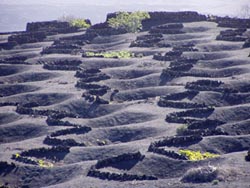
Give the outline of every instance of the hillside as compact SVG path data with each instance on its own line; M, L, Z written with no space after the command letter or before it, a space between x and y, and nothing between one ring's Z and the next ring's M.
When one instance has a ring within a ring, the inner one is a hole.
M247 188L250 184L249 152L250 140L250 20L233 18L209 17L193 12L150 12L150 19L142 20L142 30L137 33L129 33L122 29L111 28L106 22L94 25L87 29L79 29L66 22L53 21L28 23L25 32L9 33L1 33L0 38L0 187L7 188L17 187L94 188L121 188L125 187L146 188L189 188L234 187ZM200 158L193 161L189 154L192 150L198 152L191 157ZM107 20L117 15L113 13L107 15ZM115 51L120 53L110 53Z

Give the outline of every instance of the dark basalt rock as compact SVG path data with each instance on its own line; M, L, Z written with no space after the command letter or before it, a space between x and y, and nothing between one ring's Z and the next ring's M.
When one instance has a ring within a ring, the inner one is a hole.
M75 76L78 77L82 78L80 77L82 77L81 75L82 73L84 77L84 73L94 74L99 73L102 71L99 69L83 69L85 70L77 71Z
M196 129L192 130L188 129L184 130L181 135L194 135L207 136L222 135L227 135L229 134L225 132L218 128L219 129Z
M66 154L70 152L69 147L65 146L54 146L51 148L44 148L33 149L26 151L25 151L19 154L23 157L34 157L41 158L45 157L46 159L50 159L55 161L59 161L63 159Z
M223 27L236 28L250 28L250 19L242 19L238 18L222 17L216 17L215 20L218 24L219 27Z
M198 135L191 135L189 136L180 136L166 137L165 139L151 143L148 150L151 151L153 151L155 147L156 148L167 146L168 147L178 147L191 145L199 142L203 139L202 136Z
M247 153L246 157L245 155L245 160L249 162L250 162L250 149Z
M8 50L12 49L17 45L19 44L15 41L8 41L10 42L0 43L0 51L1 49Z
M221 125L226 123L218 120L213 120L207 119L205 120L198 120L189 124L188 127L188 129L213 129Z
M243 48L250 48L250 39L247 39L243 45Z
M190 85L190 88L193 84L199 86L205 86L214 87L218 87L222 84L224 83L220 81L208 80L199 80L195 82L188 82L186 86L189 87Z
M43 41L46 37L46 33L44 32L39 31L37 32L28 32L20 34L12 35L9 37L8 38L8 42L16 42L18 44L32 43L39 42Z
M127 32L125 29L121 28L116 29L109 26L107 22L103 22L105 23L96 24L87 29L86 34L97 35L101 36L105 36L116 35L128 33Z
M27 164L36 165L38 165L38 162L32 159L32 158L20 156L19 157L15 157L13 154L12 158L13 160Z
M171 52L167 52L163 57L161 54L155 54L153 57L153 59L161 61L170 61L177 60L181 57L182 53L181 51L169 51Z
M87 176L99 178L105 180L123 181L136 181L151 180L155 180L159 179L153 176L139 175L133 175L127 174L125 173L121 174L106 172L101 172L97 170L92 169L88 172Z
M76 44L56 44L58 45L53 45L49 47L44 48L42 52L40 53L43 54L51 54L55 53L62 54L74 54L82 52L81 48L82 47Z
M244 41L248 38L245 36L243 36L243 33L247 30L244 28L242 29L238 29L234 30L230 29L230 30L221 31L219 35L216 38L216 40L233 41Z
M25 56L14 56L12 57L3 59L5 60L0 60L6 62L7 63L14 64L13 61L14 62L16 62L17 62L17 63L15 63L16 64L18 64L18 61L19 62L23 62L27 60L29 58Z
M81 143L77 143L75 140L71 139L64 139L64 140L56 138L53 138L49 136L48 136L44 139L43 143L48 145L57 146L71 147L78 146L85 146L85 144Z
M75 116L74 114L63 111L47 110L34 110L31 108L23 107L22 105L18 105L16 109L16 112L20 114L36 115L45 116L50 116L56 119L59 119L67 117L71 117L76 118L76 114Z
M17 167L16 166L14 163L10 163L10 165L8 162L0 161L0 174L1 176L5 176Z
M51 137L55 137L63 135L72 134L78 134L76 135L81 134L85 134L89 132L90 130L91 132L91 128L86 126L82 126L84 127L78 127L67 129L60 130L52 133L51 136Z
M93 74L85 73L85 75L84 77L84 73L82 74L81 75L81 79L77 82L77 86L81 85L81 83L96 82L103 80L106 80L112 78L104 73ZM80 75L79 73L78 76Z
M186 157L180 154L173 151L168 151L164 149L155 147L154 145L150 145L148 149L149 152L151 152L166 156L167 157L178 160L189 160Z
M100 89L109 90L110 88L108 86L95 84L91 84L82 82L78 82L76 85L76 87L83 89L90 90L95 90Z
M192 103L184 102L172 101L161 99L160 100L158 103L159 106L162 107L180 108L182 109L195 108L202 108L207 106L204 104Z
M188 71L193 68L193 64L188 63L184 64L183 62L183 64L179 64L177 65L174 63L171 64L170 62L170 70L177 71Z
M163 39L163 35L161 34L150 34L146 35L138 36L135 41L133 41L130 45L130 47L152 47L159 46L158 43Z
M173 47L173 51L189 52L196 52L199 50L192 47L194 46L183 45L179 45L181 46L175 46Z
M196 96L199 92L200 91L192 90L188 90L183 92L178 93L174 93L163 96L161 98L165 100L181 100L185 98L192 98Z
M214 110L214 108L206 107L208 108L200 108L194 109L178 112L171 113L167 115L165 120L170 123L180 123L189 124L194 122L198 120L197 119L193 119L185 118L183 117L193 117L197 118L206 117L211 114Z
M80 68L78 67L81 63L82 65L82 61L78 60L63 60L65 61L60 61L48 62L44 62L44 64L43 68L50 70L77 70Z
M0 102L0 107L7 106L16 106L20 103L10 102Z
M71 122L65 121L61 121L59 117L55 117L53 114L52 116L48 116L47 120L46 118L46 123L50 126L66 126L75 127L79 127L79 125L70 123Z
M195 82L188 82L185 87L187 89L202 91L211 91L220 92L226 95L230 93L235 93L242 92L246 91L247 92L249 88L246 86L242 87L237 89L224 87L224 83L220 81L206 80L199 80Z
M189 22L204 21L207 19L205 15L201 15L196 12L189 11L186 11L182 12L149 12L150 16L150 19L146 19L142 21L143 29L144 30L148 30L153 26L160 25L168 23L180 23Z
M72 27L69 22L51 21L47 21L45 22L36 22L28 23L26 27L26 31L28 32L45 31L49 33L55 34L62 33L68 33L75 32L79 29L76 27ZM85 19L86 23L91 24L90 20L86 20Z
M151 27L150 31L149 32L153 34L180 34L185 33L182 30L184 26L182 25L184 24L178 23L173 23L171 24L165 24Z
M92 95L101 96L105 95L106 94L108 90L105 88L102 88L98 89L92 89L88 90L88 93Z

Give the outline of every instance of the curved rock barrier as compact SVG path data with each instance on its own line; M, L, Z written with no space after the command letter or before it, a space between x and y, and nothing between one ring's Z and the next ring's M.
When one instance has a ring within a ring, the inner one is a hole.
M168 23L180 23L191 22L204 21L207 19L205 15L201 15L196 12L190 11L185 11L181 12L149 12L150 18L151 19L146 19L142 21L143 29L144 30L148 30L153 26L160 25Z
M198 93L199 95L199 91L193 90L188 90L186 91L177 93L173 93L165 95L166 96L162 96L160 97L164 100L181 100L185 98L192 98L196 96Z
M246 41L247 37L242 35L244 34L243 33L247 30L244 28L242 29L238 29L234 30L230 29L229 30L221 31L219 35L216 38L216 40L231 41Z
M44 66L43 67L44 69L53 70L73 70L75 71L81 69L78 67L81 63L82 65L82 61L78 60L65 60L63 61L46 62L43 62Z
M124 154L109 158L100 160L98 160L95 166L96 169L98 169L106 167L112 165L110 164L118 163L122 161L136 160L141 161L145 156L140 153L141 152L137 152L135 153L128 153Z
M189 160L186 157L180 154L175 152L176 151L168 151L164 149L156 147L153 144L149 146L148 151L151 152L166 156L167 157L177 160Z
M216 17L215 21L217 22L219 27L223 27L236 28L250 28L250 19L242 19L238 18L222 17Z
M71 147L78 146L85 146L85 144L83 143L79 143L77 142L73 139L63 139L53 138L49 136L48 136L44 139L43 143L48 145L57 146Z
M205 117L212 113L214 110L215 109L211 107L208 107L204 108L200 108L194 109L178 112L174 112L167 115L165 120L170 123L191 123L197 121L197 119L183 118L186 117L193 117L198 118Z
M192 82L188 82L185 87L186 89L202 91L212 91L224 93L226 95L230 93L246 92L250 91L250 87L246 86L246 85L241 87L237 89L231 88L223 87L224 83L220 81L208 80L197 80L199 81Z
M165 54L164 56L160 54L155 54L153 57L153 59L161 61L172 61L180 58L182 54L182 52L178 51L172 51L165 53Z
M106 80L111 78L110 76L104 73L99 73L95 74L89 73L80 73L80 70L77 74L76 72L76 77L81 77L81 79L77 82L77 86L81 85L81 83L93 82L97 82L102 80Z
M10 35L12 36L8 37L8 42L16 42L14 43L21 45L19 44L32 43L39 42L43 41L46 37L46 33L44 32L38 31L36 32L25 32L25 33Z
M179 23L172 23L170 24L165 24L151 27L150 31L149 32L149 33L154 34L181 34L185 33L181 30L184 28L183 24Z
M41 148L33 149L26 151L21 152L20 155L22 157L30 157L43 158L50 159L54 161L58 161L62 160L67 153L69 153L69 147L65 146L54 146L51 148ZM17 159L20 157L12 156L16 159L17 157Z
M75 127L79 127L79 125L70 123L71 122L65 121L61 121L60 118L55 116L55 118L52 114L52 117L50 114L46 120L46 123L50 126L66 126Z
M55 54L53 53L62 54L74 54L82 52L81 48L82 47L76 44L60 43L58 44L54 44L48 47L44 48L42 52L41 51L42 56L44 54Z
M87 176L99 178L105 180L123 181L135 181L152 180L157 180L158 178L153 176L139 175L135 175L124 173L120 174L107 172L99 172L101 171L91 169L88 173Z
M178 45L173 47L173 51L177 51L188 52L195 52L200 51L198 49L194 48L194 44L190 43L191 44L188 43L186 44Z
M191 129L187 128L186 130L181 131L181 133L177 135L184 135L182 136L186 135L184 136L191 135L204 136L208 136L223 135L229 135L228 133L224 131L219 128L215 129L212 128L211 130L211 128L207 129Z
M177 71L188 71L193 68L193 64L185 63L187 64L182 63L184 64L179 64L177 65L172 63L172 65L170 62L170 70Z
M25 61L29 58L25 56L15 56L13 57L2 59L0 60L0 64L29 64L26 62Z
M156 147L157 148L166 146L169 147L178 147L185 146L200 142L203 139L202 136L198 135L191 135L189 136L178 136L166 137L165 139L151 143L149 147L149 150Z
M130 153L124 154L109 158L97 161L96 165L92 166L87 175L88 176L99 178L105 180L124 181L131 181L135 180L139 181L146 180L157 180L157 178L153 176L139 175L135 175L124 173L117 174L119 173L103 172L99 171L98 169L104 168L120 162L133 160L140 161L144 159L142 158L146 157L139 152L135 152L137 153Z
M54 132L49 136L54 137L55 137L63 135L72 134L85 134L89 132L90 130L91 132L91 128L86 126L81 126L83 127L78 127L67 129L59 130L55 132Z
M184 109L193 108L201 108L208 107L204 104L194 103L187 102L183 102L173 101L165 100L161 98L158 103L159 106L162 107L178 108Z
M198 120L189 124L188 127L188 129L212 129L223 124L225 124L225 122L217 120L206 119L204 120Z
M69 22L65 22L57 21L56 20L54 21L36 22L32 22L27 24L26 29L27 32L29 32L44 31L51 35L51 34L66 33L70 33L75 32L79 29L76 27L72 27ZM89 24L91 24L90 20L86 19L85 22Z
M16 106L20 104L18 103L13 102L15 103L12 102L0 102L0 107L7 106Z
M163 37L163 35L161 34L148 34L146 35L138 36L135 41L131 42L130 47L156 47L158 46L159 48L159 42L162 41Z
M31 108L24 107L20 105L18 105L16 109L16 112L20 114L35 115L46 116L50 116L56 119L61 119L67 117L71 117L76 118L76 115L72 113L70 113L63 111L47 110L35 110Z
M116 35L123 34L127 33L126 29L122 28L116 28L118 29L110 27L107 22L105 22L103 23L93 25L89 28L87 29L86 34L97 35L101 36L105 36Z

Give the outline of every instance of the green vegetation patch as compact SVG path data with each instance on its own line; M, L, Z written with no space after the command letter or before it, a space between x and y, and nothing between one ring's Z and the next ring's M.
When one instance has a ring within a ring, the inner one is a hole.
M82 28L89 28L91 25L87 23L85 19L72 19L70 22L71 25L75 27Z
M199 152L201 151L184 150L179 150L179 152L182 156L183 155L189 159L189 160L194 161L203 160L211 158L219 157L220 155L207 152L203 153Z
M87 52L84 54L88 57L97 57L112 58L130 58L134 57L134 53L132 53L128 51L112 51L108 52L103 52L97 53L99 52L95 53L97 52Z
M127 13L129 12L122 12L118 13L116 17L112 18L111 17L108 21L109 26L118 29L118 28L122 28L124 29L128 32L132 32L133 33L137 32L142 29L142 20L151 18L148 12L136 11L138 12Z

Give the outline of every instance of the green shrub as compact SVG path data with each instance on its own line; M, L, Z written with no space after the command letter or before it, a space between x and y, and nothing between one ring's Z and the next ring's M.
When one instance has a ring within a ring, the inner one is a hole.
M45 168L52 168L54 165L50 162L39 159L38 162L38 166Z
M212 181L212 185L218 185L219 184L219 180L216 179Z
M142 26L141 21L145 19L149 19L150 17L150 15L146 12L138 11L136 12L131 13L125 12L120 12L116 17L112 18L111 17L108 21L109 26L110 26L117 29L119 28L123 28L124 29L128 32L133 32L133 33L137 32L137 31L142 29Z
M105 58L129 58L134 57L134 54L128 51L113 51L109 52L102 52L98 53L92 52L86 52L86 56L89 57L98 57L103 56Z
M59 21L62 22L66 22L70 23L71 26L74 26L80 28L89 28L91 25L87 23L85 19L81 18L76 18L75 16L71 15L63 15L63 16L58 18Z
M219 157L220 155L207 152L203 153L199 152L201 151L184 150L179 150L179 153L182 155L186 156L189 160L193 161L202 160L206 159L211 158Z
M82 28L89 28L91 25L87 23L86 23L85 19L74 19L70 21L70 24L75 27Z

